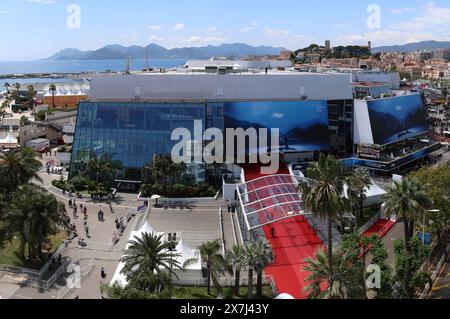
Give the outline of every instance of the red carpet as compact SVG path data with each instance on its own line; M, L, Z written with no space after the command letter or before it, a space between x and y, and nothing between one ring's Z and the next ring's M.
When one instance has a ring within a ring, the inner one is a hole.
M303 270L306 258L313 257L316 251L323 246L322 242L304 217L301 216L290 219L283 220L270 225L263 228L267 239L273 248L275 256L275 263L267 267L265 270L266 275L272 276L279 293L287 293L298 299L305 299L304 287L306 286L305 279L309 274ZM245 165L244 169L247 183L262 176L259 165ZM278 174L289 174L289 170L285 166L281 166ZM273 227L275 231L275 238L272 238L271 231ZM252 185L253 188L258 188L258 185Z
M365 232L364 231L363 237L368 237L373 235L376 234L381 238L383 238L392 228L395 224L396 223L392 221L387 219L380 219Z
M323 244L304 217L296 217L296 218L284 220L271 225L272 226L265 226L264 229L266 236L274 250L275 256L275 263L265 269L266 275L273 277L279 293L287 293L298 299L305 299L304 287L308 284L304 281L309 274L303 270L306 258L313 257L318 249L323 247ZM273 226L276 238L272 238L270 230Z

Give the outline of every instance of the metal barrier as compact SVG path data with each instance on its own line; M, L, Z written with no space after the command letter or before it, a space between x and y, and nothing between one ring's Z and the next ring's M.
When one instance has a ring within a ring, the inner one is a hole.
M36 277L33 279L39 279L43 277L48 271L50 267L52 264L52 260L49 260L39 271L30 269L12 266L6 265L0 265L0 272L10 272L8 273L27 275L32 277ZM53 256L58 256L63 253L63 252L67 247L67 241L63 241L65 242L53 253Z
M358 230L359 235L361 235L365 232L380 219L381 219L381 212L379 212L367 222L361 227Z
M431 276L432 282L434 282L437 278L441 269L446 261L450 250L450 245L449 245L442 256L436 267L436 268ZM421 299L425 299L428 295L429 294L431 289L432 289L432 286L429 282L425 287L424 291L422 293L419 298Z

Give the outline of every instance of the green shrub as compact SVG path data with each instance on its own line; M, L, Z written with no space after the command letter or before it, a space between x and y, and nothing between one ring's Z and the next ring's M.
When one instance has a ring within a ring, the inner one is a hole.
M69 187L67 186L69 186L67 182L66 181L54 180L53 179L52 184L53 186L60 189L64 191L67 191Z

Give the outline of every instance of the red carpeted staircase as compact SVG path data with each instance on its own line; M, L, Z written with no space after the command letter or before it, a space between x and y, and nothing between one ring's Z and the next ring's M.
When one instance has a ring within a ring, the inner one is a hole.
M385 237L387 234L393 227L396 223L395 222L388 219L380 219L375 223L367 230L363 233L362 237L369 237L375 234L376 234L381 238Z
M303 269L305 266L305 259L313 257L318 249L323 247L323 243L305 218L302 216L284 220L264 227L266 237L273 248L275 256L275 262L265 269L266 276L272 276L279 293L287 293L298 299L305 299L304 287L308 285L305 280L308 275ZM244 165L245 176L247 182L263 177L260 173L260 165ZM289 170L283 164L277 174L289 174ZM272 237L271 230L273 228L275 232L275 237Z

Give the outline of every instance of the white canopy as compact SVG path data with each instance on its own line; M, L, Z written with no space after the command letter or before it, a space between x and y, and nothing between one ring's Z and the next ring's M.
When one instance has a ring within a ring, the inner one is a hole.
M156 232L151 226L147 220L146 222L143 226L139 231L140 235L142 235L144 233L153 234L151 233L156 233Z
M273 299L286 300L294 300L295 298L289 294L285 293L284 293L282 294L281 294L275 298Z
M18 139L13 136L11 132L3 139L0 139L0 145L7 145L9 146L14 145L18 145Z
M186 269L193 270L201 270L202 268L202 264L199 251L191 248L184 243L183 239L182 238L176 247L176 251L175 253L180 255L181 256L177 258L177 260L182 267L186 261L191 260L195 260L195 262L191 262L186 268Z
M374 205L375 203L376 205L379 200L381 203L381 197L387 193L372 180L372 185L365 189L366 191L366 200L365 204L368 206ZM348 195L348 192L347 194L348 189L348 185L346 183L344 186L344 195L347 199Z
M181 240L176 247L176 251L173 253L182 255L176 259L182 267L186 261L191 260L195 260L194 262L190 263L191 264L185 268L188 270L196 270L201 271L202 267L201 257L199 251L191 248L185 244L183 240ZM112 279L110 284L112 285L116 283L123 287L127 286L128 283L125 275L121 273L121 272L125 265L123 262L120 262ZM135 231L131 233L129 240L133 240L137 238L141 238L144 233L153 233L157 235L164 235L164 233L159 233L154 230L148 221L141 227L140 231ZM127 244L126 248L127 250L131 244Z

